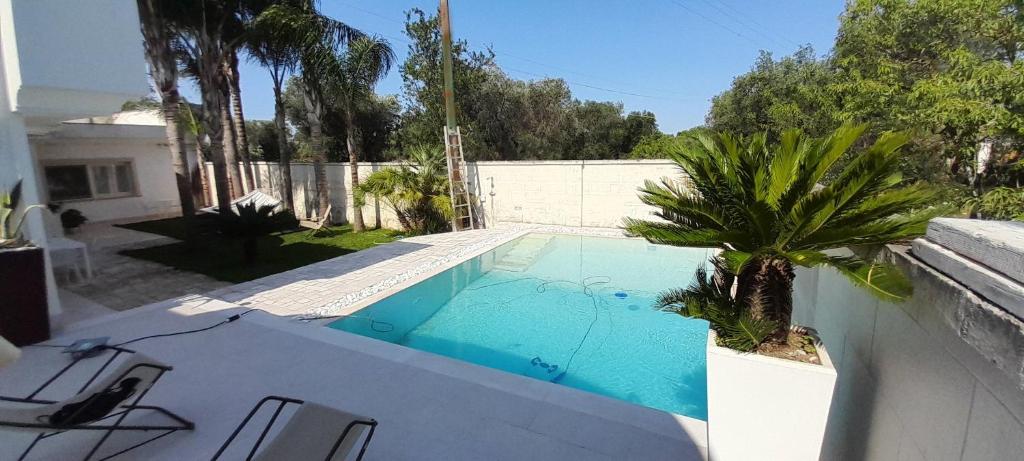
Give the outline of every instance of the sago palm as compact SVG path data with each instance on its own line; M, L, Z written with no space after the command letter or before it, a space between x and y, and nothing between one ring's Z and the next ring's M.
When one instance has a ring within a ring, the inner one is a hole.
M834 168L866 129L865 125L845 125L822 139L809 138L796 130L785 131L776 144L767 144L765 134L742 138L725 133L697 136L696 142L680 144L679 150L668 154L687 176L681 183L666 179L659 183L648 181L639 193L642 201L661 210L655 214L664 221L625 219L627 232L653 242L678 246L719 248L726 268L737 277L734 299L744 304L752 319L772 321L775 326L775 338L783 338L791 319L794 266L830 266L883 299L898 301L910 296L911 285L893 265L825 252L831 249L872 246L908 239L923 234L928 220L938 212L928 207L935 193L924 185L903 185L898 166L901 147L908 141L904 134L885 133L871 146L855 155L840 169Z
M408 161L397 168L393 167L381 169L368 176L354 191L355 202L358 207L364 205L367 194L379 198L393 211L405 231L416 233L428 233L446 230L452 213L445 157L442 150L423 146L410 148Z

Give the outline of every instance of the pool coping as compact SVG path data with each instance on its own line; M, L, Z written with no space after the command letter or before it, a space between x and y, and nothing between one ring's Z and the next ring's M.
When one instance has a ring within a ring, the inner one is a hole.
M339 330L327 328L309 328L309 324L293 320L282 322L280 317L262 313L244 317L244 320L313 340L427 371L441 374L475 384L619 423L687 443L693 444L706 454L708 445L708 422L691 417L677 414L574 388L508 372Z

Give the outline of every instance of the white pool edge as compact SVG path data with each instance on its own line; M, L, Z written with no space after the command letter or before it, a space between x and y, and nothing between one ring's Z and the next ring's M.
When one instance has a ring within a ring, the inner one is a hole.
M328 328L309 328L309 324L296 321L282 322L280 318L269 314L247 315L244 320L320 342L370 355L374 357L441 374L476 384L554 405L570 410L628 425L653 433L696 445L702 453L707 453L708 441L707 422L695 418L676 414L577 389L504 371L339 330ZM665 425L671 419L672 425Z

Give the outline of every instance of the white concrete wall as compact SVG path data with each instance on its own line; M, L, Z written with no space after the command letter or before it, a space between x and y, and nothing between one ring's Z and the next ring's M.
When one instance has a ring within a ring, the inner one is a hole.
M0 6L0 41L3 48L10 108L26 117L49 123L76 117L106 115L115 112L123 101L147 94L149 90L135 0L1 0Z
M39 172L43 172L43 166L49 162L72 160L127 159L133 162L138 195L127 197L68 201L63 203L62 211L71 208L78 209L92 222L160 217L180 214L180 202L175 181L170 153L165 142L151 139L123 139L91 139L41 140L34 143L36 157L40 165ZM43 199L47 201L45 179L40 175ZM186 147L191 153L191 146Z
M625 216L651 218L652 209L642 204L637 197L637 190L646 179L657 180L666 176L680 179L679 170L671 162L656 160L617 160L613 161L545 161L511 162L480 162L467 164L472 188L481 200L481 206L486 222L519 222L576 226L618 227ZM351 217L350 183L347 163L331 163L326 166L333 209L344 214L335 216L336 221L341 216ZM300 216L308 216L314 199L315 184L311 164L295 163L292 167L294 199ZM256 162L256 183L262 191L277 195L278 165ZM391 212L382 204L380 214L383 225L393 227L399 225ZM364 178L375 170L390 164L360 164L360 177ZM364 210L364 218L371 226L378 211L371 203Z
M795 321L813 326L818 330L833 359L839 375L821 460L1020 460L1024 454L1024 323L970 292L957 283L906 255L898 254L894 258L913 280L915 293L911 300L897 305L878 301L831 270L803 270L798 273L795 297Z

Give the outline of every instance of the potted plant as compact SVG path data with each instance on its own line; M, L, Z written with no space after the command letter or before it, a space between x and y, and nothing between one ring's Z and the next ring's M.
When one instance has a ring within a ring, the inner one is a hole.
M73 233L83 224L89 220L78 210L72 208L64 211L60 214L60 218L62 226L66 233Z
M783 132L775 143L764 134L744 138L726 134L701 134L691 143L681 143L669 155L688 177L682 182L649 182L640 190L642 202L657 208L661 222L625 219L626 231L655 243L719 249L712 276L700 267L691 286L663 293L658 301L661 309L708 320L711 326L707 360L709 455L714 459L818 459L836 373L813 330L791 324L794 267L831 266L857 284L885 300L899 302L911 295L911 284L894 266L867 258L827 251L844 248L879 246L924 234L928 220L942 211L929 207L936 194L923 184L903 185L898 170L900 149L907 141L905 134L885 133L868 148L855 154L847 153L864 132L867 126L846 124L823 139L808 138L795 129Z
M41 205L29 205L19 210L22 184L20 179L10 191L0 191L0 301L0 335L16 345L32 344L49 338L49 323L46 291L45 260L43 249L35 246L24 239L22 232L26 217L31 210L45 207Z

